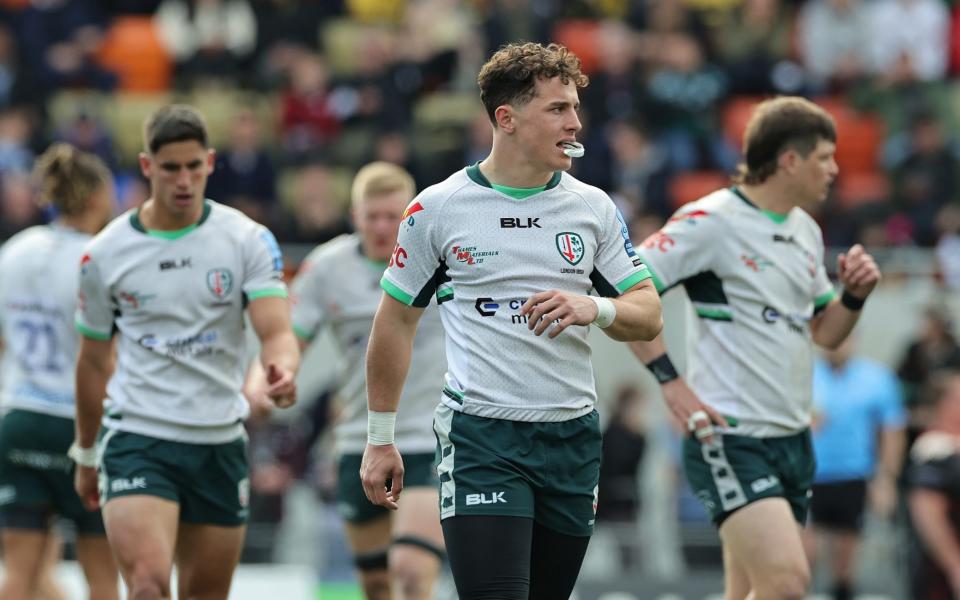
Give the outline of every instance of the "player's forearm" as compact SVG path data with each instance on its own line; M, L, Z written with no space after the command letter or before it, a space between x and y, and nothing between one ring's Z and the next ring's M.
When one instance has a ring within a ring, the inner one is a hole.
M112 362L84 357L82 353L78 361L76 375L76 400L75 441L82 448L89 448L94 446L99 429L103 413L103 401L106 396L106 387L112 371Z
M928 553L946 573L960 572L960 542L955 535L947 513L947 500L938 493L930 490L920 490L912 493L910 499L910 512L919 535Z
M833 300L816 319L813 326L813 341L819 346L830 349L835 349L844 341L853 329L859 319L861 311L849 309L838 300Z
M410 364L416 325L411 329L403 323L389 322L378 313L371 334L367 351L366 364L367 393L369 410L377 412L396 412L399 404L401 392Z
M648 341L658 336L663 327L660 298L654 287L652 285L629 291L619 298L613 300L616 308L616 317L613 323L603 331L611 338L618 341L633 341L637 340Z
M880 439L878 474L895 480L898 476L900 472L906 444L906 438L904 428L895 428L893 429L885 429L881 432Z
M648 364L655 359L667 353L667 349L663 337L662 333L658 333L651 341L632 341L627 344L630 350L644 365Z

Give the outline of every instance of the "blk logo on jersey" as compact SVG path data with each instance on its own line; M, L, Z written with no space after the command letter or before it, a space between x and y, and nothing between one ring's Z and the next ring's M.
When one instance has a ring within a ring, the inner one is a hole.
M538 222L540 218L532 218L500 217L500 228L509 229L522 229L541 228Z
M577 265L582 259L584 255L584 244L580 235L572 232L563 232L556 235L556 246L559 252L566 262L572 265Z
M206 276L206 280L207 286L210 291L218 300L225 300L232 290L233 284L233 274L229 269L223 268L209 270Z
M159 263L159 271L173 270L187 268L192 268L192 260L189 256L185 258L164 260Z

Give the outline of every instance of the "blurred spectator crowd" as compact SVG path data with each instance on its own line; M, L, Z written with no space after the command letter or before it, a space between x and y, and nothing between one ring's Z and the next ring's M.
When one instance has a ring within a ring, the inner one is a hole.
M960 279L953 256L960 245L960 152L956 115L960 106L960 9L939 0L150 0L0 0L0 239L45 217L33 205L29 173L34 157L53 140L67 140L104 158L116 173L118 210L138 204L148 193L137 169L141 120L154 107L172 101L192 102L207 114L218 153L217 170L209 182L208 197L239 208L273 229L281 242L319 243L351 227L345 212L351 175L366 161L383 158L409 168L421 189L486 156L492 134L479 103L474 76L486 57L501 44L515 40L558 41L577 51L592 82L581 94L586 156L575 163L575 175L610 192L642 232L658 226L677 206L726 183L739 158L739 141L753 103L772 94L802 94L816 99L836 117L840 137L837 157L842 171L826 204L811 209L822 224L828 246L940 246L945 278Z

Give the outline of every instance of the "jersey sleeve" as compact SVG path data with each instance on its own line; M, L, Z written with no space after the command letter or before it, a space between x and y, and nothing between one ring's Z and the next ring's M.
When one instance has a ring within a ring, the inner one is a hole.
M406 209L399 231L397 244L381 280L381 286L388 295L407 305L425 308L434 294L440 299L446 295L452 294L452 288L446 285L450 281L446 274L446 265L443 259L443 251L435 239L439 221L438 216L439 209L436 203L421 202L419 195ZM458 249L455 245L450 251L455 253Z
M619 209L609 200L605 203L608 208L602 224L602 233L590 278L599 295L609 297L619 296L637 284L650 278L650 273L643 261L636 253L631 240L628 227Z
M104 341L109 340L113 334L114 317L117 307L108 288L103 281L96 255L89 251L82 255L79 267L80 271L77 308L75 316L75 327L84 336L92 339Z
M249 301L264 297L286 297L287 293L283 278L283 260L279 245L271 232L262 226L258 226L253 234L244 239L244 272L241 287Z
M718 216L700 208L695 203L682 206L660 230L647 238L641 245L639 253L650 272L658 292L662 293L692 277L712 270L714 253L711 248L720 241L720 220Z
M292 324L294 331L298 337L306 341L312 340L328 320L324 299L323 267L309 257L301 265L300 270L291 284L291 295L293 300L292 317Z

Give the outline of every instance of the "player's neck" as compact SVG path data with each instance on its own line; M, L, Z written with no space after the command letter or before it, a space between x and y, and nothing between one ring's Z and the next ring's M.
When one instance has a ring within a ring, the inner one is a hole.
M757 207L762 210L780 214L787 214L796 205L791 199L790 193L775 182L769 180L761 184L753 185L743 184L738 186L742 194L752 203Z
M186 211L181 215L171 213L163 209L154 198L150 198L139 209L138 217L144 229L160 231L176 231L197 224L203 215L203 203L199 204L194 210Z
M547 185L554 176L554 172L537 165L532 164L527 157L495 145L489 156L480 163L479 168L485 178L493 184L515 188L532 188Z

